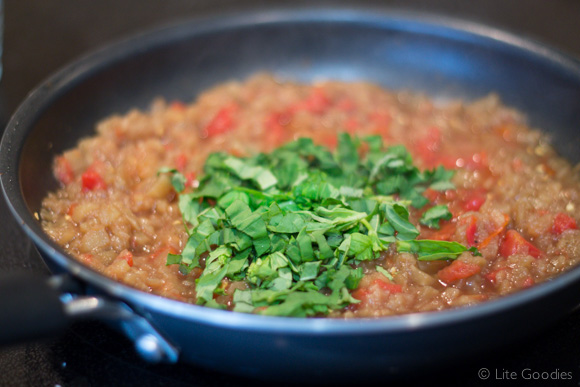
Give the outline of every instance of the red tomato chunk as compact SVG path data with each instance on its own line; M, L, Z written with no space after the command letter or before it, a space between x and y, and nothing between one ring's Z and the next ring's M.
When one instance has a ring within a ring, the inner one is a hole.
M478 211L486 201L486 195L485 191L481 190L473 190L469 195L464 201L463 208L467 211Z
M452 262L452 264L442 269L438 272L438 276L440 280L447 284L455 282L459 280L467 278L479 273L481 270L480 266L475 264L457 260Z
M512 255L520 253L521 254L527 254L535 258L539 258L542 253L538 248L524 238L521 234L514 230L507 230L505 237L500 246L499 251L500 255L507 258Z
M231 104L220 109L209 123L206 128L208 138L211 137L229 132L235 128L234 114L240 107L236 104Z
M85 192L97 190L102 190L106 189L106 184L101 175L95 170L91 166L81 175L82 183L82 190Z
M373 284L378 285L381 289L386 291L392 294L401 293L402 291L402 286L391 282L384 281L380 279L376 279L373 283Z
M307 98L295 105L292 110L295 111L304 110L312 113L319 114L323 113L331 106L331 102L325 94L324 90L318 88L314 88L311 92L307 97Z
M471 216L469 222L469 223L466 229L466 238L468 246L469 247L475 246L476 244L477 221L475 217L476 216Z
M554 220L553 225L551 230L553 234L558 235L562 234L565 231L570 230L577 229L577 224L575 219L563 213L558 213Z
M125 260L130 267L133 267L134 263L133 259L133 255L130 251L126 250L125 250L121 252L121 254L116 258L120 259Z

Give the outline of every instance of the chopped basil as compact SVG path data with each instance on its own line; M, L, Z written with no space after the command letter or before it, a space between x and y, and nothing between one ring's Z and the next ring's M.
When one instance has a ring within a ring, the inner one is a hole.
M363 274L359 263L376 259L393 244L397 251L414 253L419 260L453 259L469 249L455 242L416 240L420 231L409 221L409 206L420 208L429 202L422 194L426 188L440 190L454 188L450 180L454 173L439 167L428 172L416 169L408 152L403 146L385 147L380 137L372 136L361 140L341 133L335 153L305 137L278 148L271 153L242 158L222 153L212 153L207 159L199 186L195 191L185 189L185 178L174 169L164 168L159 173L170 173L173 186L179 194L178 203L189 238L181 254L168 254L167 264L179 264L182 272L186 274L195 267L205 267L196 284L198 303L217 308L221 307L214 299L214 295L224 293L221 284L225 277L233 281L244 280L250 287L246 290L236 290L233 296L234 310L281 316L303 316L324 315L359 301L351 296L349 291L357 288ZM420 223L438 229L440 219L449 219L451 215L446 206L435 206L424 213ZM388 271L377 265L377 271L392 279ZM360 149L365 142L369 150L362 156Z
M439 221L442 220L449 220L453 217L451 213L446 205L437 205L427 210L423 215L420 221L420 223L427 226L431 228L438 229L440 228Z
M378 265L377 264L376 269L377 271L382 274L386 277L391 281L393 281L394 278L393 277L389 272L382 267Z
M457 242L442 241L434 240L414 240L410 241L397 241L397 251L411 253L417 255L417 259L421 261L429 261L447 259L455 259L465 251L469 251L475 255L479 254L475 247L469 248L466 247Z

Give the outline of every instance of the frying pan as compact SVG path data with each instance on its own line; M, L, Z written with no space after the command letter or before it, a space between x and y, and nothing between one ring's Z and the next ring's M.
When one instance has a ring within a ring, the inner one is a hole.
M51 167L53 156L75 145L78 140L93 133L95 122L112 114L123 113L134 107L146 109L155 97L190 101L206 88L230 79L242 79L258 71L270 71L282 78L303 81L321 79L368 80L390 88L420 91L442 101L457 98L471 100L496 91L505 103L527 114L530 124L548 130L558 151L576 163L580 158L576 150L580 125L580 62L541 45L492 28L451 19L378 9L283 9L227 15L182 23L128 39L86 56L50 77L29 95L10 120L0 145L0 181L11 211L55 274L50 280L18 277L0 283L0 339L4 342L55 333L73 319L95 318L109 321L132 338L139 353L149 361L191 362L224 372L286 380L341 380L377 376L384 378L407 374L427 366L436 367L521 339L556 320L577 305L580 286L580 268L573 269L551 281L483 305L447 311L369 320L299 319L240 314L200 307L152 295L113 281L79 263L47 237L36 218L43 197L59 185L52 176Z

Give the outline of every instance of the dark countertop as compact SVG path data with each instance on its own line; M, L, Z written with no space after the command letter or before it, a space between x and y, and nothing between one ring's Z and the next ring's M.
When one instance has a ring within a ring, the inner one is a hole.
M4 69L0 86L0 122L5 123L11 113L32 88L50 74L71 60L117 39L154 27L206 14L270 5L273 1L193 0L102 0L98 1L82 0L6 0L5 8L4 53L3 59ZM259 385L263 383L208 371L192 365L156 366L146 364L136 357L128 341L100 323L76 323L62 337L38 343L26 344L0 349L0 385L28 386L175 385ZM511 385L533 385L534 381L522 379L526 369L539 372L560 371L559 375L572 376L571 380L560 379L550 381L555 385L579 385L580 379L580 312L576 312L525 342L492 354L469 360L465 365L450 368L428 379L424 376L412 381L416 384L489 385L499 378ZM478 2L455 0L401 0L397 1L360 1L356 4L385 5L464 18L488 24L544 42L580 58L580 2L576 0L537 0L517 1L491 0ZM16 270L49 274L37 254L11 217L2 198L0 204L0 269L4 272ZM290 6L310 4L355 4L346 1L276 1L277 5ZM489 380L480 380L477 372L485 366L493 373ZM511 372L516 372L517 379L508 379Z

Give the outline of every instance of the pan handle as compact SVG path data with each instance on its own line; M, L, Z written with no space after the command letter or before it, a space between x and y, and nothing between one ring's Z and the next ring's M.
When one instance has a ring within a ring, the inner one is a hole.
M138 353L146 361L156 363L160 362L175 363L178 359L179 351L152 326L148 320L136 313L125 303L100 296L78 295L83 293L82 286L69 275L54 276L47 280L39 276L27 274L19 274L0 277L0 345L16 343L59 335L74 321L84 319L94 319L110 321L118 325L133 342Z
M70 325L70 320L65 311L61 301L59 291L42 277L35 275L23 274L5 275L0 279L0 333L0 344L9 344L48 337L62 333Z

